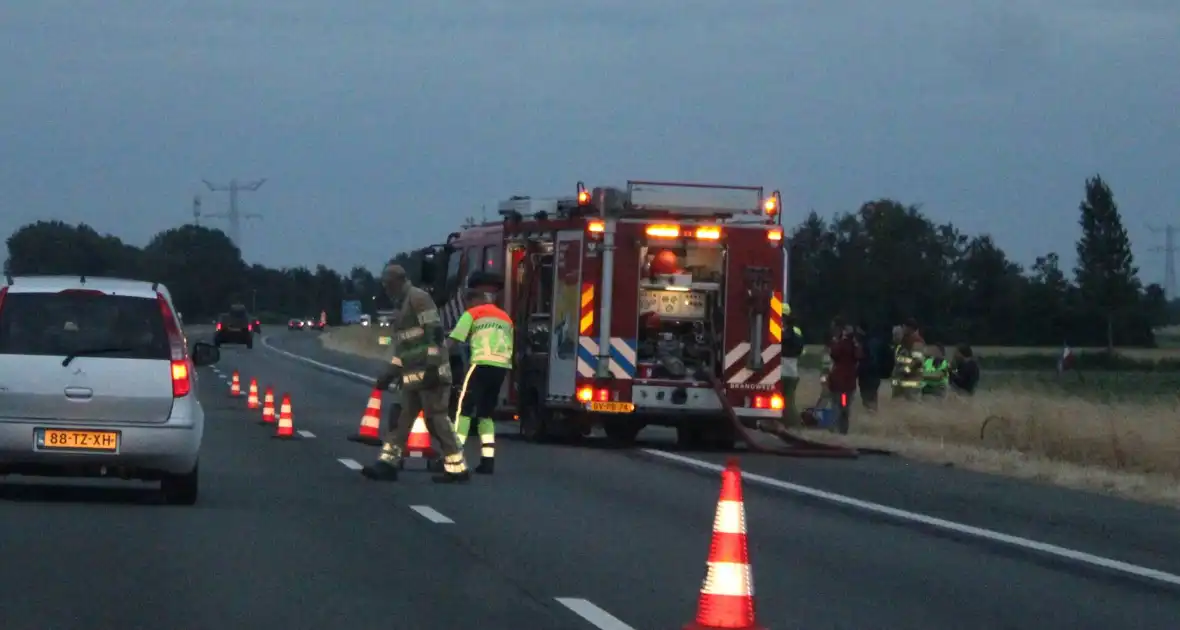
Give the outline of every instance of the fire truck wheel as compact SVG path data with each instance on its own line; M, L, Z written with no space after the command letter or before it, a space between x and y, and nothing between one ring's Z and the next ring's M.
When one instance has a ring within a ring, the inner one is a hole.
M625 445L629 445L634 443L639 433L643 429L642 425L634 422L620 421L615 421L611 422L604 422L603 427L604 431L609 439L614 442Z
M531 401L522 405L520 409L520 434L527 442L544 442L548 437L547 412L537 401Z

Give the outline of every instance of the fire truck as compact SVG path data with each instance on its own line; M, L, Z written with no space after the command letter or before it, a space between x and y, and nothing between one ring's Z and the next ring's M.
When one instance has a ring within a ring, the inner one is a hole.
M767 193L760 187L628 180L626 186L586 188L580 181L573 196L556 198L513 197L499 204L499 221L470 222L443 243L419 251L423 261L418 284L433 293L448 331L465 309L464 296L469 286L499 290L500 305L515 320L515 364L500 396L502 419L516 419L526 440L568 439L587 434L598 424L611 439L629 443L648 425L675 427L680 444L729 448L757 419L782 416L783 403L780 374L783 305L788 292L780 192Z

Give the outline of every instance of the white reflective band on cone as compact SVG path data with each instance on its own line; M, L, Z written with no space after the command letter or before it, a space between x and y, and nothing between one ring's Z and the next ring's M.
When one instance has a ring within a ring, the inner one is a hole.
M494 457L494 448L492 447L485 446L481 448L481 457L490 458Z
M753 596L753 585L749 566L744 564L710 562L701 594L725 596Z
M717 533L734 534L747 534L745 525L743 504L739 502L726 500L727 501L719 501L717 506L713 531Z

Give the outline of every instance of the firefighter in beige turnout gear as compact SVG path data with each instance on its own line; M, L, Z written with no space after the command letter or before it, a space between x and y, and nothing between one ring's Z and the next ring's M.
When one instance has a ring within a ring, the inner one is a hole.
M892 398L903 398L907 400L916 400L920 398L923 382L923 370L925 358L925 343L918 330L916 321L910 319L902 326L894 328L895 356L895 363L891 379Z
M392 263L383 270L381 282L388 295L400 311L392 323L396 346L386 370L376 380L376 388L383 390L400 381L402 411L395 430L386 440L377 461L363 468L361 473L372 480L395 481L398 476L398 468L404 456L408 437L418 413L422 412L431 433L437 437L443 457L443 473L434 477L434 481L442 483L464 482L470 480L469 472L453 426L448 416L448 406L452 376L443 346L444 336L439 313L430 295L425 291L411 285L403 267Z

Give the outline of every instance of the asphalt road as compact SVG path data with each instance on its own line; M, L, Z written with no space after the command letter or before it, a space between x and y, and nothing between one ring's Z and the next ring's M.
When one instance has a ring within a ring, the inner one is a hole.
M363 480L354 468L373 459L377 451L343 439L356 430L370 387L255 346L254 351L226 347L217 370L202 370L200 387L208 416L201 502L192 508L157 506L154 493L129 484L91 483L82 488L10 478L0 494L0 629L144 628L399 628L674 629L691 620L705 564L720 475L704 468L728 455L672 452L655 431L648 449L612 450L592 440L582 447L538 446L508 439L513 427L502 426L497 475L460 487L438 487L422 472L407 472L396 485ZM741 455L746 481L746 507L760 623L772 630L798 628L938 630L1180 628L1180 588L1159 577L1128 576L1126 569L1095 569L1085 555L1073 560L939 527L801 495L782 482L797 483L1165 571L1180 572L1176 547L1163 533L1179 531L1176 513L881 458L847 462L808 462ZM224 378L233 371L292 395L295 426L309 435L296 443L272 440L241 401L227 399ZM375 363L324 353L311 333L276 332L274 345L361 372L376 371Z

